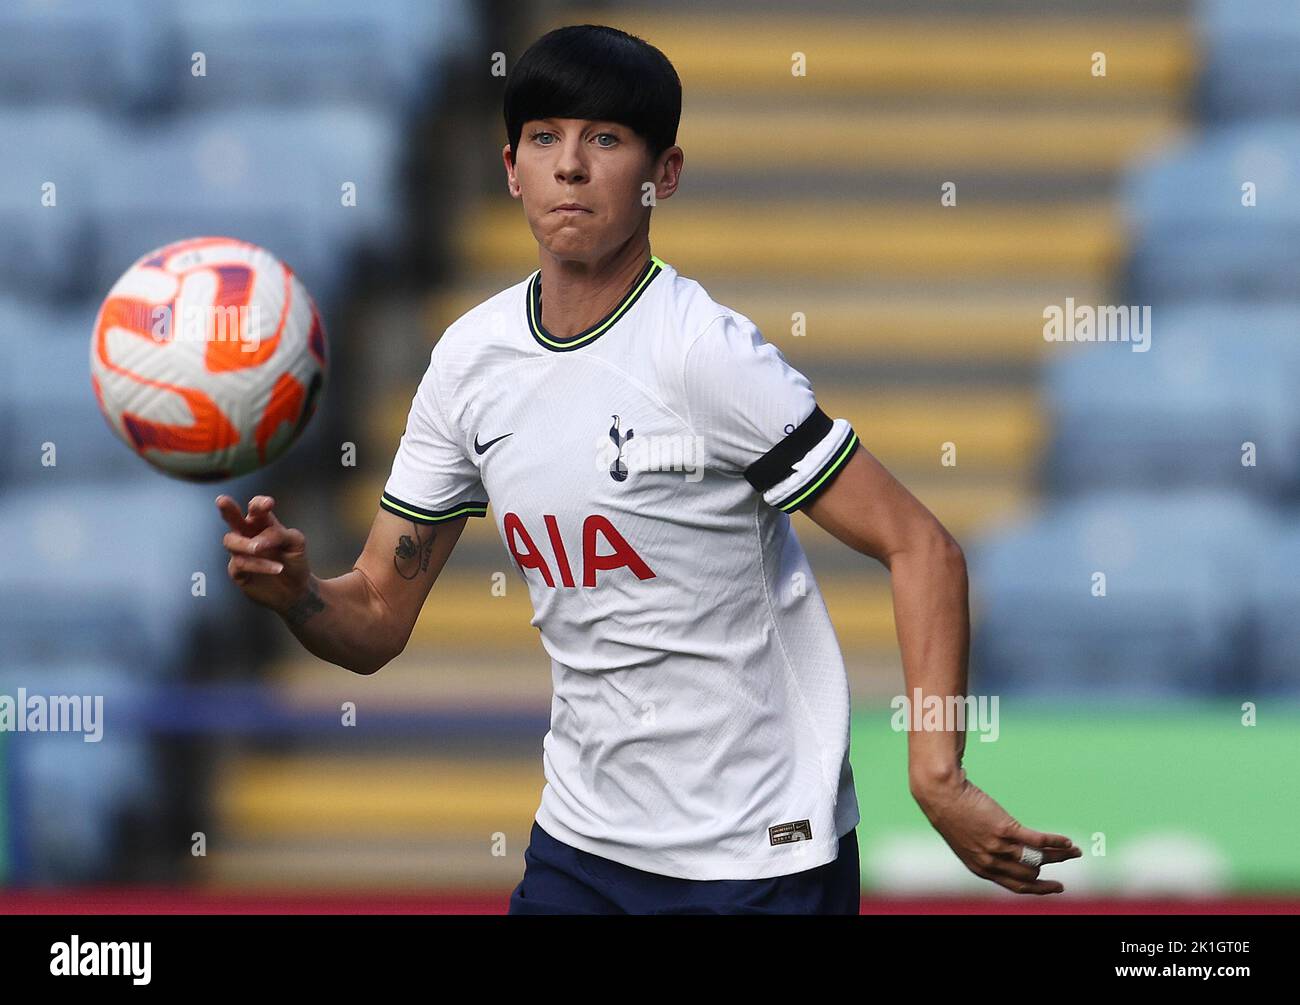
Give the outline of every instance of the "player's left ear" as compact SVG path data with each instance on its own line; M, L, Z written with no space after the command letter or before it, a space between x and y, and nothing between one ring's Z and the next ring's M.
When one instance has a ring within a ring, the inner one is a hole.
M684 153L679 146L674 145L663 151L658 157L653 159L649 176L655 185L655 200L670 198L677 189L684 160Z

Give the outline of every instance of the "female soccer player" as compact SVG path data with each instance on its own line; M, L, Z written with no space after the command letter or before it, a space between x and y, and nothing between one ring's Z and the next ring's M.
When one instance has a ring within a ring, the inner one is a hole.
M539 270L459 317L438 340L416 395L367 543L352 572L324 581L311 574L303 534L278 522L269 497L254 498L244 516L230 497L220 497L232 578L250 598L278 612L309 652L358 673L373 674L404 649L423 603L470 517L484 517L490 498L503 543L528 587L553 679L552 719L544 743L545 786L510 913L851 913L859 908L858 808L848 754L850 697L841 651L789 514L800 511L848 546L888 566L908 695L965 695L969 631L963 551L936 518L864 449L847 421L823 413L809 383L751 323L650 251L652 207L676 191L684 163L676 139L682 92L675 69L659 50L614 28L582 24L549 32L524 53L505 84L505 175L538 243ZM961 730L908 732L909 788L934 827L971 871L1022 894L1060 893L1062 883L1038 879L1040 866L1082 854L1067 837L1023 828L964 775Z

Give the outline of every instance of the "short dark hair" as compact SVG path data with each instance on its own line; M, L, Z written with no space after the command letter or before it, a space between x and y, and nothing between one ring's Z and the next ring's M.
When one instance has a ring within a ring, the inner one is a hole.
M640 38L609 26L586 24L560 27L541 37L528 48L507 76L504 98L504 114L509 144L517 157L524 122L546 118L568 118L617 122L630 128L645 140L653 159L675 144L681 109L681 84L673 65L661 51Z

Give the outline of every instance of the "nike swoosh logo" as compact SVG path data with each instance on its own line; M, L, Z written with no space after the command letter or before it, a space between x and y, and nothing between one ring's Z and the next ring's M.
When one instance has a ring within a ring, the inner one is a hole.
M496 443L512 434L512 433L503 434L483 444L479 444L477 432L475 436L474 446L476 453L481 455L489 448Z

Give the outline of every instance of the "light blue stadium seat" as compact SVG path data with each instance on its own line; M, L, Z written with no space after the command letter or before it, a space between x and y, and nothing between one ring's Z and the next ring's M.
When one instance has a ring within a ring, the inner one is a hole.
M1077 493L1099 488L1212 486L1282 498L1300 493L1300 325L1300 307L1253 307L1201 302L1167 307L1156 305L1152 311L1149 350L1135 353L1129 343L1101 343L1057 346L1046 368L1045 397L1053 432L1043 460L1046 484L1057 493ZM1243 465L1243 443L1255 444L1255 466Z
M97 406L90 377L89 358L97 303L83 302L80 307L60 308L0 296L0 365L6 378L0 382L0 418L6 431L7 448L0 452L0 482L7 490L17 483L68 486L85 480L138 476L142 464L112 432ZM45 443L54 444L56 464L51 468L43 463Z
M1300 301L1296 264L1300 259L1300 120L1281 120L1231 126L1196 137L1134 167L1123 182L1123 198L1132 234L1128 302L1151 304L1197 298ZM1244 184L1254 184L1256 206L1242 205Z
M1262 563L1261 575L1262 581L1258 636L1259 640L1258 654L1260 686L1262 692L1271 694L1282 693L1293 696L1300 695L1300 600L1300 511L1293 510Z
M361 101L399 114L416 109L436 94L440 84L439 63L464 47L471 31L472 12L463 0L378 0L360 5L349 0L283 0L272 5L256 0L228 0L218 5L192 0L178 3L152 0L175 34L176 44L161 69L178 102L186 106L238 105L275 102L294 104L334 100ZM190 67L194 52L204 53L207 76L196 77Z
M1202 69L1201 90L1205 112L1214 119L1225 121L1282 115L1300 115L1300 7L1292 0L1198 0L1195 10Z
M417 111L439 96L443 63L465 51L476 29L476 13L467 0L372 0L364 5L347 0L283 0L275 4L238 0L214 4L201 0L15 0L0 7L0 104L75 103L134 113L184 105L242 105L280 101L296 104L335 99L359 100L397 112ZM195 77L191 71L194 52L203 52L207 60L207 76Z
M127 481L97 481L51 486L39 481L7 489L0 497L0 526L6 526L6 548L0 563L0 629L8 661L34 662L96 658L125 664L144 677L184 676L194 659L191 633L200 626L218 624L234 600L246 603L225 577L228 556L220 542L225 529L213 501L219 490L210 485L183 483L141 465L139 476ZM207 596L192 596L193 574L205 575Z
M1001 528L968 547L974 624L971 693L1097 699L1234 694L1255 682L1249 641L1260 588L1259 566L1279 528L1273 510L1222 492L1124 492L1098 492L1052 505L1030 520ZM1093 596L1094 573L1105 573L1105 597Z
M149 4L142 0L10 0L0 6L0 103L11 106L58 102L83 103L123 109L157 102L158 63L166 50L164 22L151 15Z
M123 131L103 177L103 196L96 210L96 233L101 254L94 264L95 282L103 294L134 261L156 248L184 238L202 236L229 236L267 247L297 272L318 299L336 296L340 282L339 249L331 249L321 223L305 214L290 178L252 157L246 137L214 124L209 128L189 122L156 129ZM299 150L300 158L310 157L311 151Z
M0 247L0 293L16 291L25 295L55 297L85 295L91 290L90 266L95 252L91 243L94 210L98 197L99 158L104 148L103 121L86 110L59 108L0 108Z
M391 122L354 109L324 108L311 111L280 109L212 113L180 119L157 128L126 130L117 135L102 180L103 195L95 214L101 254L94 276L104 290L135 260L154 248L185 237L209 235L232 236L265 246L293 268L325 311L338 302L352 251L393 242L401 221L396 183L398 136ZM344 183L356 184L356 206L343 206Z
M366 248L385 255L399 246L404 224L399 183L400 136L392 120L350 107L217 112L147 125L113 122L86 111L50 110L0 111L0 143L7 155L0 159L0 291L53 299L100 298L129 265L152 249L188 236L225 235L253 241L275 252L296 271L325 310L340 298L352 253ZM53 183L54 207L41 205L45 184ZM355 205L343 205L345 183L355 184Z
M84 718L81 724L87 732L29 732L9 734L7 747L10 820L24 882L47 884L92 882L109 878L122 852L119 829L126 816L148 814L161 798L161 772L149 740L132 726L132 712L148 695L148 685L130 664L92 658L68 662L52 659L20 663L9 659L0 664L0 692L18 701L21 688L27 697L87 696L101 699L97 733ZM87 742L84 735L100 735L96 742Z

